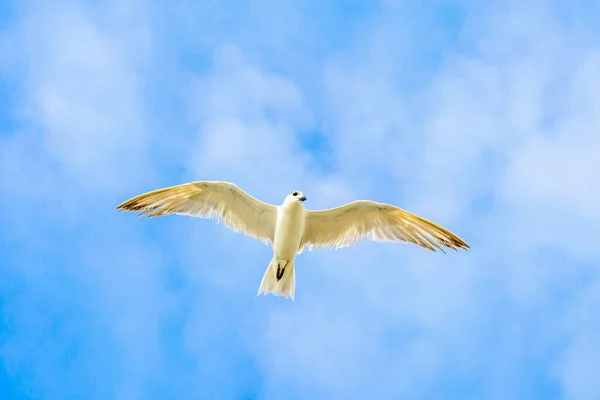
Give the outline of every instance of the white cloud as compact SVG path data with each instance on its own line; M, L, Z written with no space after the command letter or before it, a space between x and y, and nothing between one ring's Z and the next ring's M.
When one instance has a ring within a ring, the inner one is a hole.
M24 279L25 287L16 289L3 305L11 329L23 329L3 342L2 351L6 363L14 366L13 373L27 375L30 388L43 388L42 393L59 397L78 394L81 389L76 382L84 384L99 371L95 355L113 351L113 372L127 374L126 379L107 373L96 381L114 385L97 391L121 398L137 397L148 378L160 363L159 338L159 320L162 312L169 304L160 284L159 255L141 242L140 235L122 224L111 220L117 195L129 192L141 182L151 179L153 169L149 161L148 147L152 133L146 122L143 80L140 68L150 52L148 37L112 26L128 22L109 14L100 17L75 4L55 4L53 9L23 6L19 19L3 39L15 44L11 49L13 57L3 72L18 82L18 125L9 136L1 138L1 169L2 205L9 215L5 221L15 243L28 243L27 248L5 272ZM155 303L151 310L146 306Z
M135 35L128 42L126 32L116 32L110 29L110 23L102 19L93 19L81 8L61 7L59 11L45 14L42 10L26 13L11 38L20 44L20 55L24 76L22 103L25 113L21 115L33 129L16 135L25 147L31 137L35 137L35 145L31 152L42 152L34 157L49 157L58 173L70 178L62 183L67 187L72 179L80 190L101 187L105 190L124 189L129 182L139 179L136 175L148 174L146 154L148 149L148 128L144 121L143 96L143 83L139 68L148 52L148 40Z

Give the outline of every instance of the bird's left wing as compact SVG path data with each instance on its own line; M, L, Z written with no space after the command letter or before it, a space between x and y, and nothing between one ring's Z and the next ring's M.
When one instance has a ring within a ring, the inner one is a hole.
M258 239L266 244L273 243L277 210L276 206L262 202L251 196L232 183L226 182L198 181L156 190L136 196L120 204L117 209L121 211L141 211L140 215L147 215L153 217L171 214L179 214L204 218L211 218L222 221L225 226L234 231L241 232L250 237Z
M305 229L300 246L300 250L306 246L309 250L322 247L333 247L338 248L348 246L363 239L369 239L380 242L411 242L434 251L439 250L443 252L442 246L456 250L458 248L469 248L468 244L452 232L428 220L391 205L370 201L360 200L336 208L316 211L307 211Z

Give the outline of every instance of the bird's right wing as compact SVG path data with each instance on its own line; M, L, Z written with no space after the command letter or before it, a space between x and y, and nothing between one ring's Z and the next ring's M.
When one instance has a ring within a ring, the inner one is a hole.
M136 196L120 204L117 209L121 211L141 211L140 215L147 215L153 217L171 214L179 214L204 218L211 218L222 221L225 226L234 231L241 232L250 237L258 239L266 244L273 243L277 211L276 206L262 202L251 196L232 183L226 182L198 181L156 190Z
M433 222L392 205L370 201L360 200L335 208L316 211L307 211L305 230L300 246L300 250L306 246L310 250L314 248L345 247L361 240L370 238L374 241L383 242L411 242L433 251L437 249L443 251L441 245L455 250L459 248L467 249L469 245L452 232Z

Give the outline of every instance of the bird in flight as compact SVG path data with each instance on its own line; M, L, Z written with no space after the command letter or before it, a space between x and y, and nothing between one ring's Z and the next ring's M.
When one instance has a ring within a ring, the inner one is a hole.
M267 293L295 300L295 257L305 249L346 247L365 238L380 242L410 242L433 251L439 250L444 252L443 247L454 249L468 249L469 245L452 232L433 222L392 205L366 200L359 200L335 208L314 211L304 209L305 195L300 191L294 190L288 194L281 205L277 206L265 203L251 196L232 183L215 181L197 181L151 191L134 197L117 206L117 210L140 212L140 216L156 217L171 214L176 214L215 219L230 229L261 241L267 245L272 245L273 255L260 284L258 295Z

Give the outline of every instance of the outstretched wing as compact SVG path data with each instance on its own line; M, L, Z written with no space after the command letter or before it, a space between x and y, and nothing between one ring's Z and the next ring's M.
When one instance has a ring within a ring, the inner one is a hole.
M141 211L140 215L151 217L161 216L171 214L178 214L204 218L211 218L221 222L232 231L241 232L250 237L258 239L266 244L273 243L277 210L275 206L264 203L251 196L232 183L226 182L198 181L156 190L134 197L117 206L119 211Z
M391 205L370 201L360 200L336 208L316 211L307 211L305 230L300 246L301 250L305 245L310 251L314 248L345 247L364 239L369 239L380 242L410 242L434 251L439 250L443 252L442 245L455 250L459 248L465 249L469 248L468 244L448 230L428 220Z

